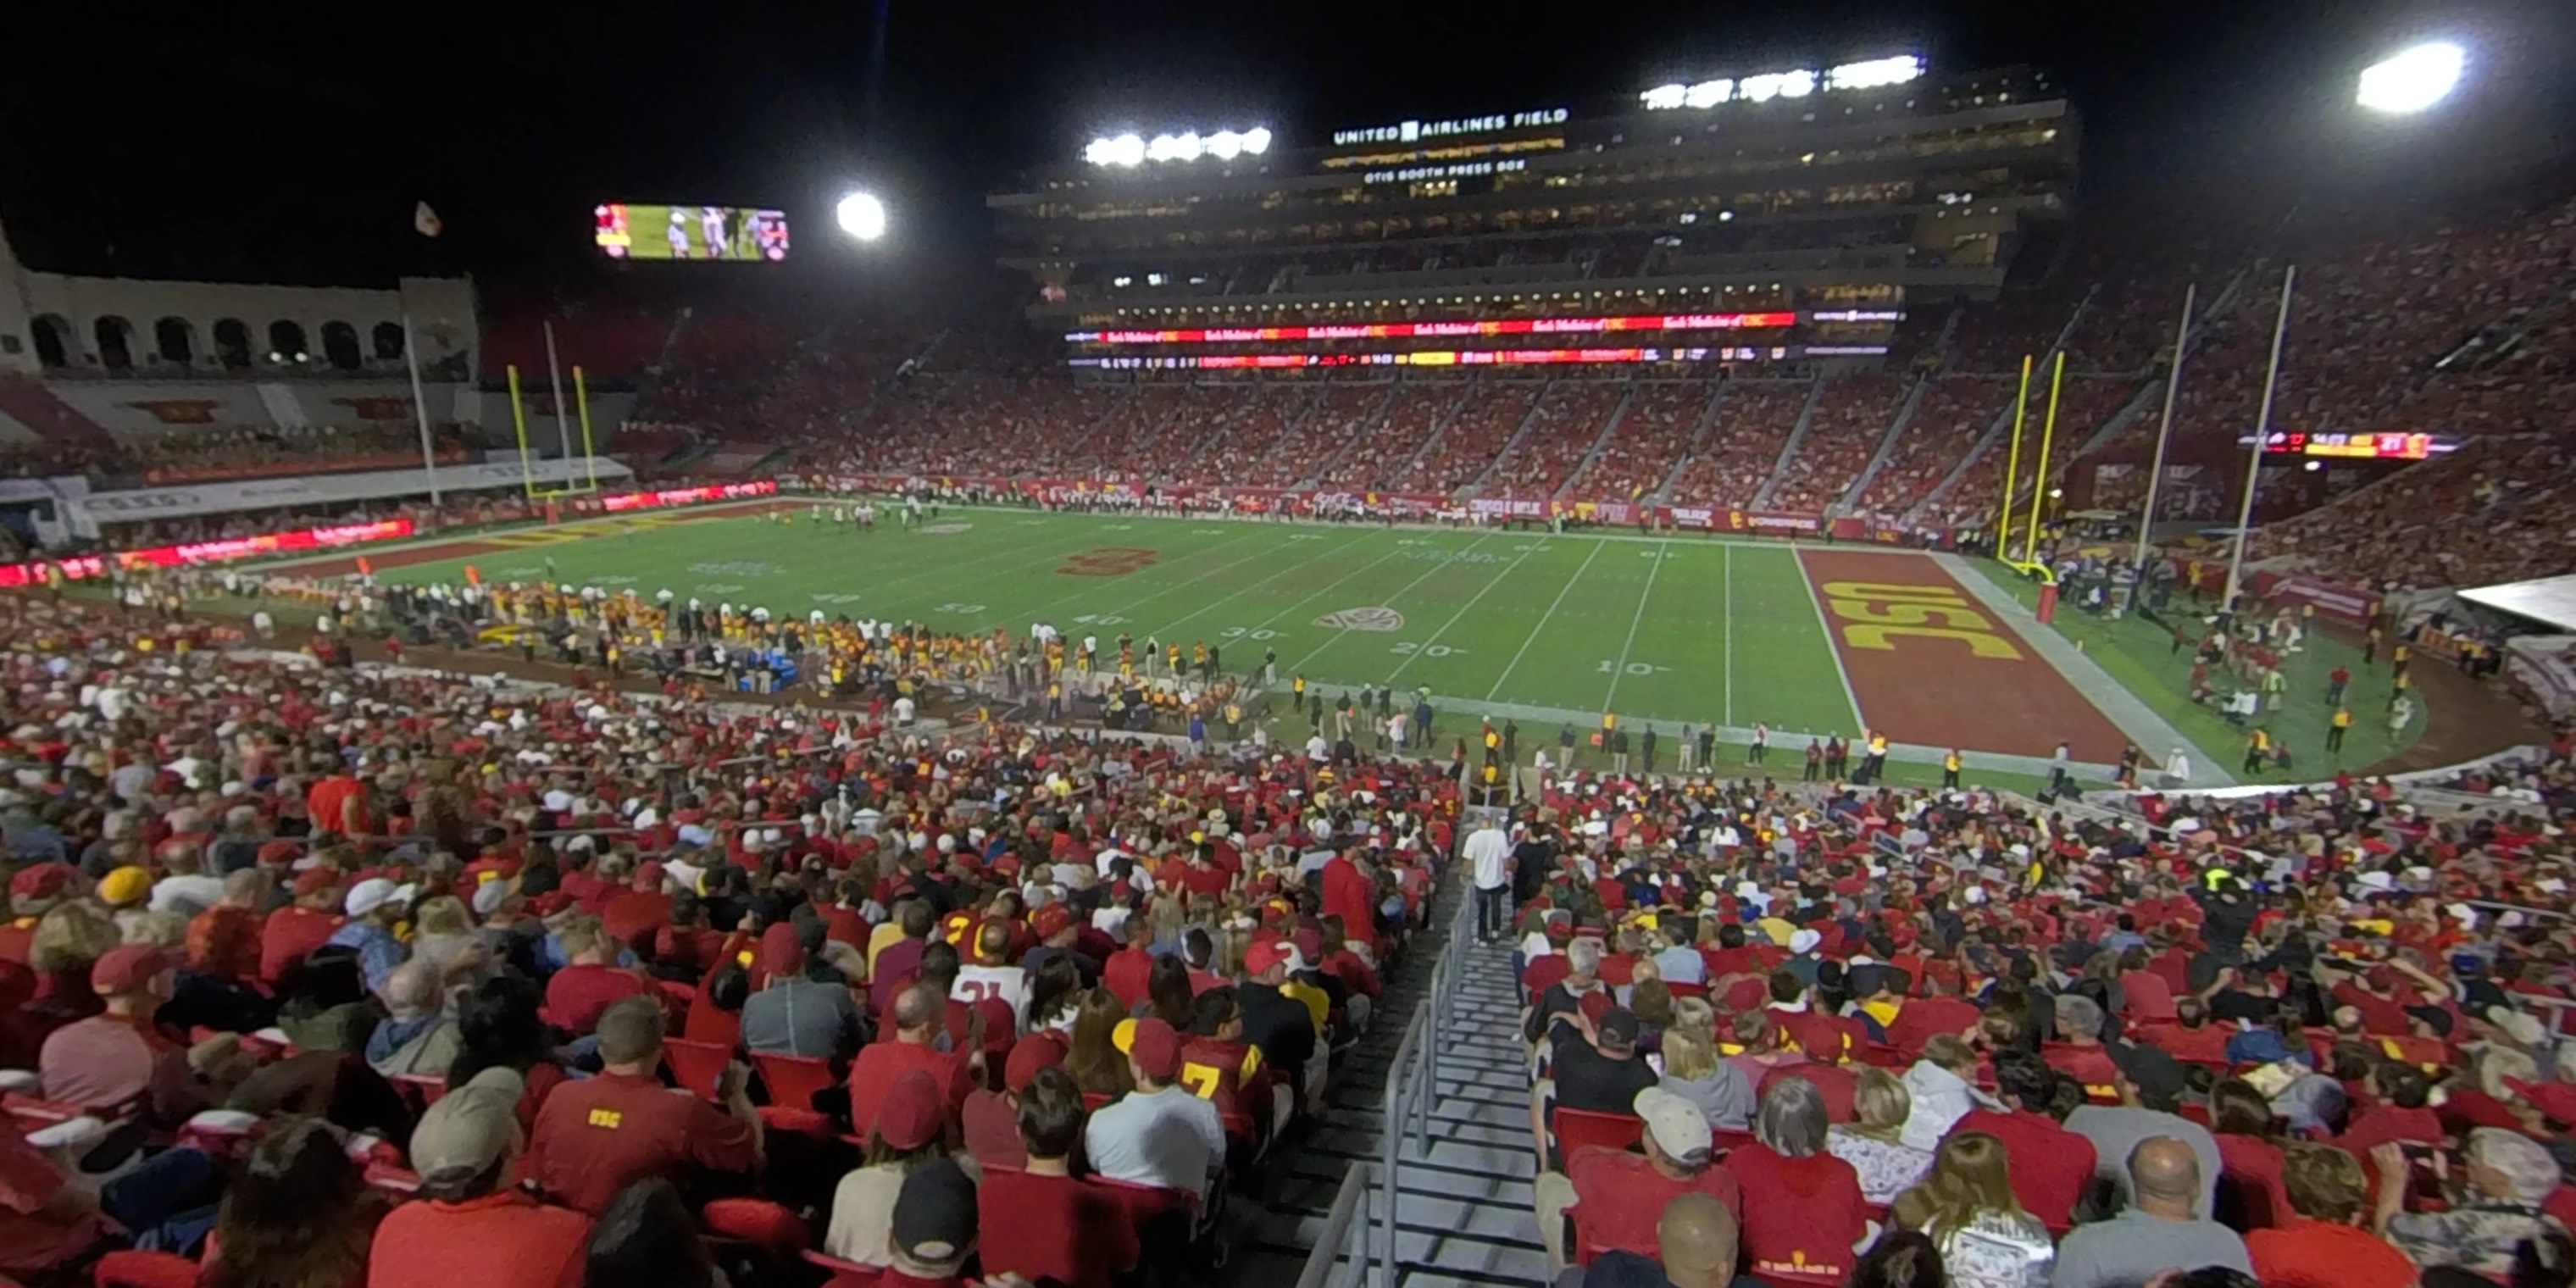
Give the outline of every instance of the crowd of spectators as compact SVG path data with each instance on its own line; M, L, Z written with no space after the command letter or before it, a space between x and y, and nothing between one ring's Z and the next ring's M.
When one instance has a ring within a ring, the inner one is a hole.
M1909 393L1909 384L1895 377L1872 375L1827 380L1817 397L1809 427L1772 486L1769 507L1816 514L1838 505L1876 452Z
M184 613L138 624L81 603L7 597L0 700L10 777L0 793L8 914L0 928L0 1058L14 1130L0 1133L0 1272L27 1283L99 1282L627 1284L776 1282L829 1271L849 1282L1199 1282L1228 1202L1284 1131L1322 1106L1335 1050L1353 1037L1428 898L1460 798L1437 766L1351 755L1329 763L984 725L917 737L851 712L773 709L743 714L640 697L226 651L217 629Z
M1614 413L1635 385L1593 380L1558 380L1550 382L1531 417L1529 428L1513 449L1496 461L1484 490L1491 493L1524 497L1551 497L1584 462Z
M2544 760L2475 771L2452 786L2512 793L2526 812L2435 818L2377 779L2230 800L2141 797L2136 810L2059 812L1981 793L1654 782L1571 774L1463 843L1480 885L1509 890L1531 1066L1538 1233L1566 1283L2017 1286L2526 1284L2567 1285L2576 1205L2576 1047L2561 1020L2576 973L2575 859L2561 830L2576 787L2565 736Z
M2012 404L2017 382L2004 377L1954 376L1933 380L1876 476L1857 500L1856 508L1865 512L1901 516L1909 512L1945 478Z
M1285 488L1317 477L1321 470L1369 440L1373 453L1386 439L1374 431L1407 389L1406 385L1330 384L1312 395L1313 405L1294 420L1295 432L1279 437L1261 453L1227 465L1227 477L1240 486Z
M1389 437L1399 452L1416 447L1409 462L1397 454L1393 468L1380 475L1364 475L1349 458L1336 470L1332 481L1346 488L1378 488L1395 493L1449 495L1470 484L1492 467L1520 428L1539 412L1539 403L1548 386L1532 379L1472 383L1449 407L1435 409L1435 437L1406 444L1390 429Z
M1817 387L1811 381L1730 381L1725 386L1708 432L1674 479L1668 495L1673 504L1749 507L1778 467L1781 454Z
M1620 500L1657 495L1689 450L1723 385L1699 381L1658 381L1640 384L1627 411L1595 459L1571 482L1570 489L1580 497Z

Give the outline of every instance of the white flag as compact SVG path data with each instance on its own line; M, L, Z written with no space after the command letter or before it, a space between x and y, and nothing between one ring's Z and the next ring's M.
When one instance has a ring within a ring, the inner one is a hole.
M416 203L414 222L415 229L423 236L435 238L441 234L443 226L439 216L425 201Z

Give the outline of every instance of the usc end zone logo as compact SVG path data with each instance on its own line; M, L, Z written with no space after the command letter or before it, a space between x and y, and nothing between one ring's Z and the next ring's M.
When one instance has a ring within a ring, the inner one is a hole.
M1056 571L1063 575L1104 577L1125 575L1154 564L1159 556L1154 549L1137 547L1105 547L1070 555Z

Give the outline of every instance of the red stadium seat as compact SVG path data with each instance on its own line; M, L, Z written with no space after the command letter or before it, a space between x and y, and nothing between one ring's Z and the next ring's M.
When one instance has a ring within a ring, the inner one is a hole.
M728 1198L709 1201L700 1214L707 1235L762 1248L785 1259L801 1258L811 1245L811 1233L805 1222L778 1202L757 1198Z
M106 1253L93 1267L92 1282L96 1288L194 1288L200 1273L199 1264L176 1254L154 1251L119 1250Z
M751 1061L768 1089L769 1103L758 1110L764 1122L778 1129L812 1135L832 1133L833 1125L828 1116L812 1108L812 1096L836 1085L828 1060L759 1053L752 1053Z
M682 1039L666 1039L664 1045L665 1059L679 1085L704 1098L714 1100L721 1075L734 1058L733 1048ZM773 1098L778 1098L774 1081L771 1085Z
M1618 1150L1632 1149L1643 1140L1643 1120L1632 1114L1616 1114L1575 1109L1559 1105L1554 1107L1551 1124L1556 1140L1558 1158L1569 1158L1577 1148L1595 1145Z
M834 1258L819 1250L807 1249L802 1256L804 1262L830 1272L830 1278L825 1281L824 1288L876 1288L888 1271L884 1268L867 1266Z

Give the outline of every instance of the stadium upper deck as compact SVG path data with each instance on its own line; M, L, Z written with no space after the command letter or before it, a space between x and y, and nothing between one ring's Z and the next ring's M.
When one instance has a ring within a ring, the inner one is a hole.
M1797 309L1900 307L1907 299L1992 298L2031 225L2063 215L2076 168L2077 117L2043 75L2020 69L1937 80L1908 77L1920 64L1904 59L1654 89L1590 109L1542 106L1459 120L1412 120L1339 129L1313 144L1241 134L1102 139L1083 160L1027 175L1020 190L989 196L1001 262L1038 282L1030 320L1047 327L1238 325L1611 310L1729 308L1753 293Z

